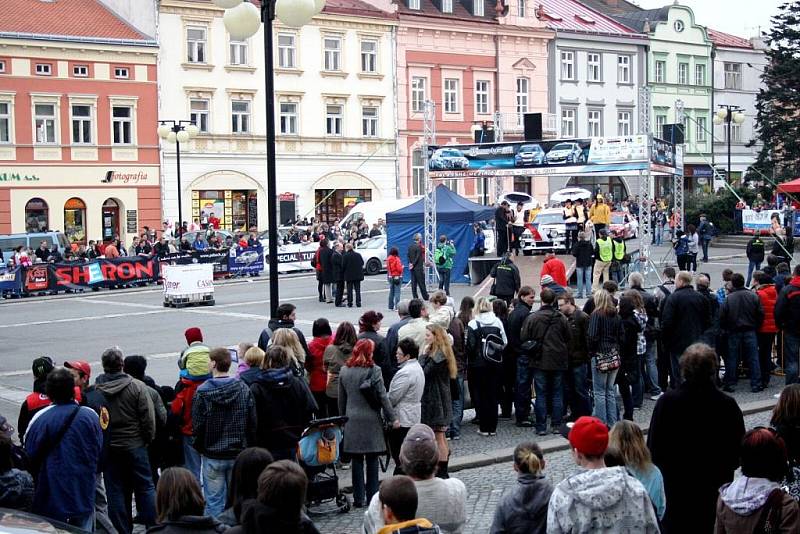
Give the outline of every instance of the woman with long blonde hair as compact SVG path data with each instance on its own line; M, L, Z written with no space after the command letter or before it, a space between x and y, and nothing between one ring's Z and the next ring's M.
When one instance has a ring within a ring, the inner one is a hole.
M587 346L591 355L592 369L592 381L594 400L594 410L593 415L601 420L610 428L618 420L615 390L615 382L621 363L621 345L625 335L623 322L618 313L612 297L608 291L601 289L594 292L593 296L595 308L590 317L587 338Z
M626 420L620 420L611 429L609 435L609 448L614 447L619 453L626 468L635 478L641 482L650 497L659 520L663 519L666 506L666 500L663 477L658 467L654 465L641 428L634 422Z
M290 366L296 375L302 375L303 367L305 360L306 354L295 331L289 328L279 328L273 334L271 341L271 345L283 347L288 353L290 357Z
M439 467L437 475L441 478L448 478L448 466L449 450L446 438L446 433L452 418L451 380L457 379L457 366L450 339L445 329L438 325L427 324L425 334L425 342L422 354L419 359L425 376L425 384L421 404L421 422L431 427L434 431L439 452Z

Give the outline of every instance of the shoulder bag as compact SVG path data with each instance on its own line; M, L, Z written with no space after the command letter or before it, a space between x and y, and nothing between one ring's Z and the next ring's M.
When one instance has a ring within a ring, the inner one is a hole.
M527 340L520 345L521 353L535 361L537 361L542 355L544 334L541 337ZM548 329L552 326L553 320L558 315L554 313L548 320L547 324L544 330L545 336Z
M604 352L597 352L594 356L596 359L596 369L600 372L609 372L618 369L621 363L621 360L618 349L614 348Z
M373 410L380 411L382 407L381 400L372 383L372 370L374 366L360 383L359 390L364 397L368 404Z

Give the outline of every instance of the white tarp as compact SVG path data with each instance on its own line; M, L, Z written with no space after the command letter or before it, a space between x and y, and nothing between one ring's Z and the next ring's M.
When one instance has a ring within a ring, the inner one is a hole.
M213 264L208 263L206 264L197 263L199 264L175 265L164 265L162 273L164 281L163 286L165 295L174 296L182 296L195 294L214 293L213 274Z
M279 264L278 269L279 273L309 270L313 270L311 263L319 246L318 242L311 242L306 244L289 244L279 245L278 250L278 260ZM265 243L264 250L264 262L265 272L269 272L269 253L268 248Z

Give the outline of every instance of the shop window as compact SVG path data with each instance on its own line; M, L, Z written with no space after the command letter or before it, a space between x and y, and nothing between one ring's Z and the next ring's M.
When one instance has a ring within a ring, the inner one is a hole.
M86 244L87 239L86 232L86 205L81 199L73 197L68 200L64 206L64 231L69 241L72 243Z
M25 216L26 232L43 232L48 230L49 210L48 205L42 198L32 198L25 204Z
M103 203L102 210L102 235L103 241L110 241L119 235L119 224L120 208L118 203L114 199L110 198Z

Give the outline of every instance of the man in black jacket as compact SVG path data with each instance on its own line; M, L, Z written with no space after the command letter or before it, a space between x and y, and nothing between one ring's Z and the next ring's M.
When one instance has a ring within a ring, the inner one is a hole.
M423 300L427 301L429 297L426 286L425 271L425 250L421 243L422 239L422 235L418 233L414 235L414 241L409 247L407 253L411 279L412 294L413 298L418 298L418 288Z
M529 286L524 286L519 289L518 297L513 310L508 318L507 338L508 342L504 364L504 381L507 385L510 378L514 378L514 402L516 418L516 426L521 427L529 427L533 425L530 420L531 400L531 386L533 377L527 355L520 352L520 333L524 322L530 314L535 297L535 290ZM510 414L510 407L506 413Z
M257 345L260 349L265 351L269 344L269 340L275 331L281 328L291 328L296 333L307 357L308 353L308 346L304 334L300 329L295 327L296 313L296 306L289 303L284 303L278 306L276 313L278 319L271 319L268 323L268 327L261 332Z
M323 297L326 303L334 303L332 292L334 280L333 275L333 265L332 260L334 256L329 244L332 241L325 240L320 242L319 255L319 263L321 268L319 276L319 280L322 285L323 291Z
M775 317L776 325L783 331L783 344L785 379L786 385L798 383L798 362L800 358L800 265L796 265L791 280L784 286L779 295L775 307Z
M745 283L746 287L750 287L750 285L752 274L755 270L760 270L762 262L764 261L765 255L765 245L762 239L757 234L747 242L746 254L749 262L747 278Z
M554 292L545 288L541 293L542 307L528 317L523 324L520 336L522 342L533 340L539 341L541 347L532 356L529 364L533 369L534 388L536 393L535 414L536 433L541 436L547 433L547 415L551 416L551 433L559 434L563 413L563 375L568 369L568 346L571 336L567 318L559 311ZM548 404L552 409L548 415Z
M565 404L569 404L570 412L569 420L574 421L583 416L591 415L591 402L589 396L589 387L588 382L590 358L588 348L588 338L589 316L577 307L573 295L569 291L559 296L559 309L567 317L570 333L570 337L568 345L568 353L569 367L565 376L566 382L565 391L566 395Z
M680 357L688 346L700 340L703 334L710 324L710 312L707 300L692 288L692 276L689 272L680 271L675 280L675 290L666 299L663 306L661 321L662 335L670 355L673 387L677 387L681 382L679 361Z
M498 264L494 265L489 275L494 278L492 295L505 301L510 304L516 293L520 288L521 284L521 280L519 270L515 264L510 260L511 253L506 253Z
M658 374L657 363L658 328L659 316L659 300L643 288L644 279L641 273L635 272L629 275L628 282L631 290L637 291L643 300L647 317L647 321L644 331L646 343L646 349L644 357L641 361L640 366L641 387L633 389L634 405L640 407L645 391L652 397L657 398L661 393Z
M343 306L342 302L344 294L345 286L343 267L343 248L341 243L337 241L333 246L333 253L331 257L333 282L335 286L334 292L335 294L335 306L339 307Z
M364 279L364 264L363 257L356 251L351 243L345 245L345 252L342 258L342 271L347 290L348 307L352 307L354 302L353 297L353 292L355 289L355 301L356 307L361 307L361 283Z
M738 379L737 374L740 359L748 362L750 370L751 391L756 392L762 391L761 374L758 358L758 346L756 333L764 318L764 312L759 298L757 294L745 288L745 279L740 273L734 273L731 278L732 290L721 306L720 315L720 327L728 334L728 354L725 360L725 373L723 381L723 390L727 392L733 392Z

